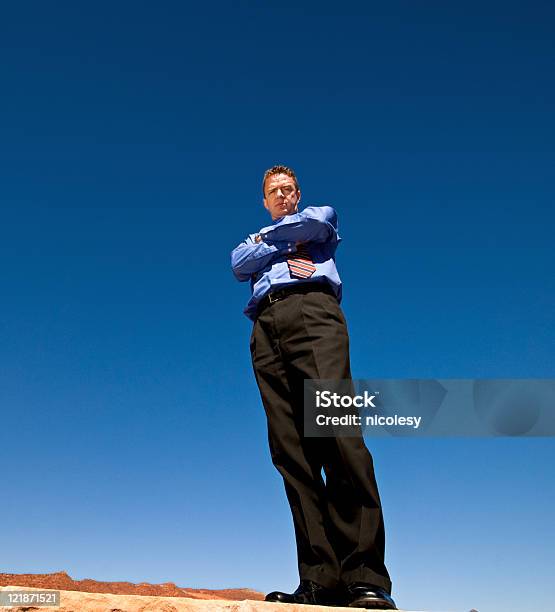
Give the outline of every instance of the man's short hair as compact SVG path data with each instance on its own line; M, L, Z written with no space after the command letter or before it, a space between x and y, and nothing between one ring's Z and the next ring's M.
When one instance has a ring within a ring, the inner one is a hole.
M294 171L290 168L286 166L282 165L276 165L265 171L263 179L262 187L264 198L265 196L265 183L267 179L271 176L278 174L284 174L290 177L294 180L295 186L296 191L299 191L299 185Z

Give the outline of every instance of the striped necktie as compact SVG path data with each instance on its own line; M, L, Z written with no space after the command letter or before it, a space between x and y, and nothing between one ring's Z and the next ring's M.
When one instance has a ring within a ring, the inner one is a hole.
M299 278L309 278L316 271L316 267L312 261L306 244L299 244L296 249L296 253L287 256L287 261L291 276Z

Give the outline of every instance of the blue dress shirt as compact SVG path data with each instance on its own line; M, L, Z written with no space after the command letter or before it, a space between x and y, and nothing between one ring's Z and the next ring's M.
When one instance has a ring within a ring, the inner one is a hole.
M289 285L310 282L328 282L334 290L338 300L341 301L342 291L342 284L335 265L335 251L341 239L337 230L337 216L335 210L329 206L316 207L310 206L300 212L277 219L273 224L260 230L261 242L255 242L256 234L251 234L231 252L231 264L234 275L241 283L250 280L252 295L243 312L252 320L256 319L258 305L261 299L269 292ZM291 277L287 261L287 255L296 252L296 242L307 242L311 258L316 268L311 277L304 279Z

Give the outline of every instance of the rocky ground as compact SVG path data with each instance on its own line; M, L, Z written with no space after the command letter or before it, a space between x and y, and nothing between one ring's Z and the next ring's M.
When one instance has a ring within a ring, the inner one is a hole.
M74 580L64 571L50 574L0 574L0 593L19 591L51 590L60 592L60 606L41 606L30 603L8 607L0 605L0 612L252 612L284 612L284 607L290 612L330 612L330 607L295 605L263 602L264 594L247 588L217 590L184 588L171 583L158 584L122 582L103 582L90 579ZM352 612L352 608L333 608L338 611Z

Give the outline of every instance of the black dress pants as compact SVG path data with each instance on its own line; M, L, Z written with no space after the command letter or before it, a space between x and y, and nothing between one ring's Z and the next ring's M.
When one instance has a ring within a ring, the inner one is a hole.
M340 583L363 582L372 584L391 592L391 582L384 563L385 543L383 516L371 456L361 436L351 437L311 438L303 436L303 379L351 379L349 356L349 339L345 319L337 300L328 293L314 291L306 294L291 294L265 308L258 317L253 327L250 346L254 371L267 417L269 445L273 463L282 476L294 523L300 579L313 581L331 589Z

